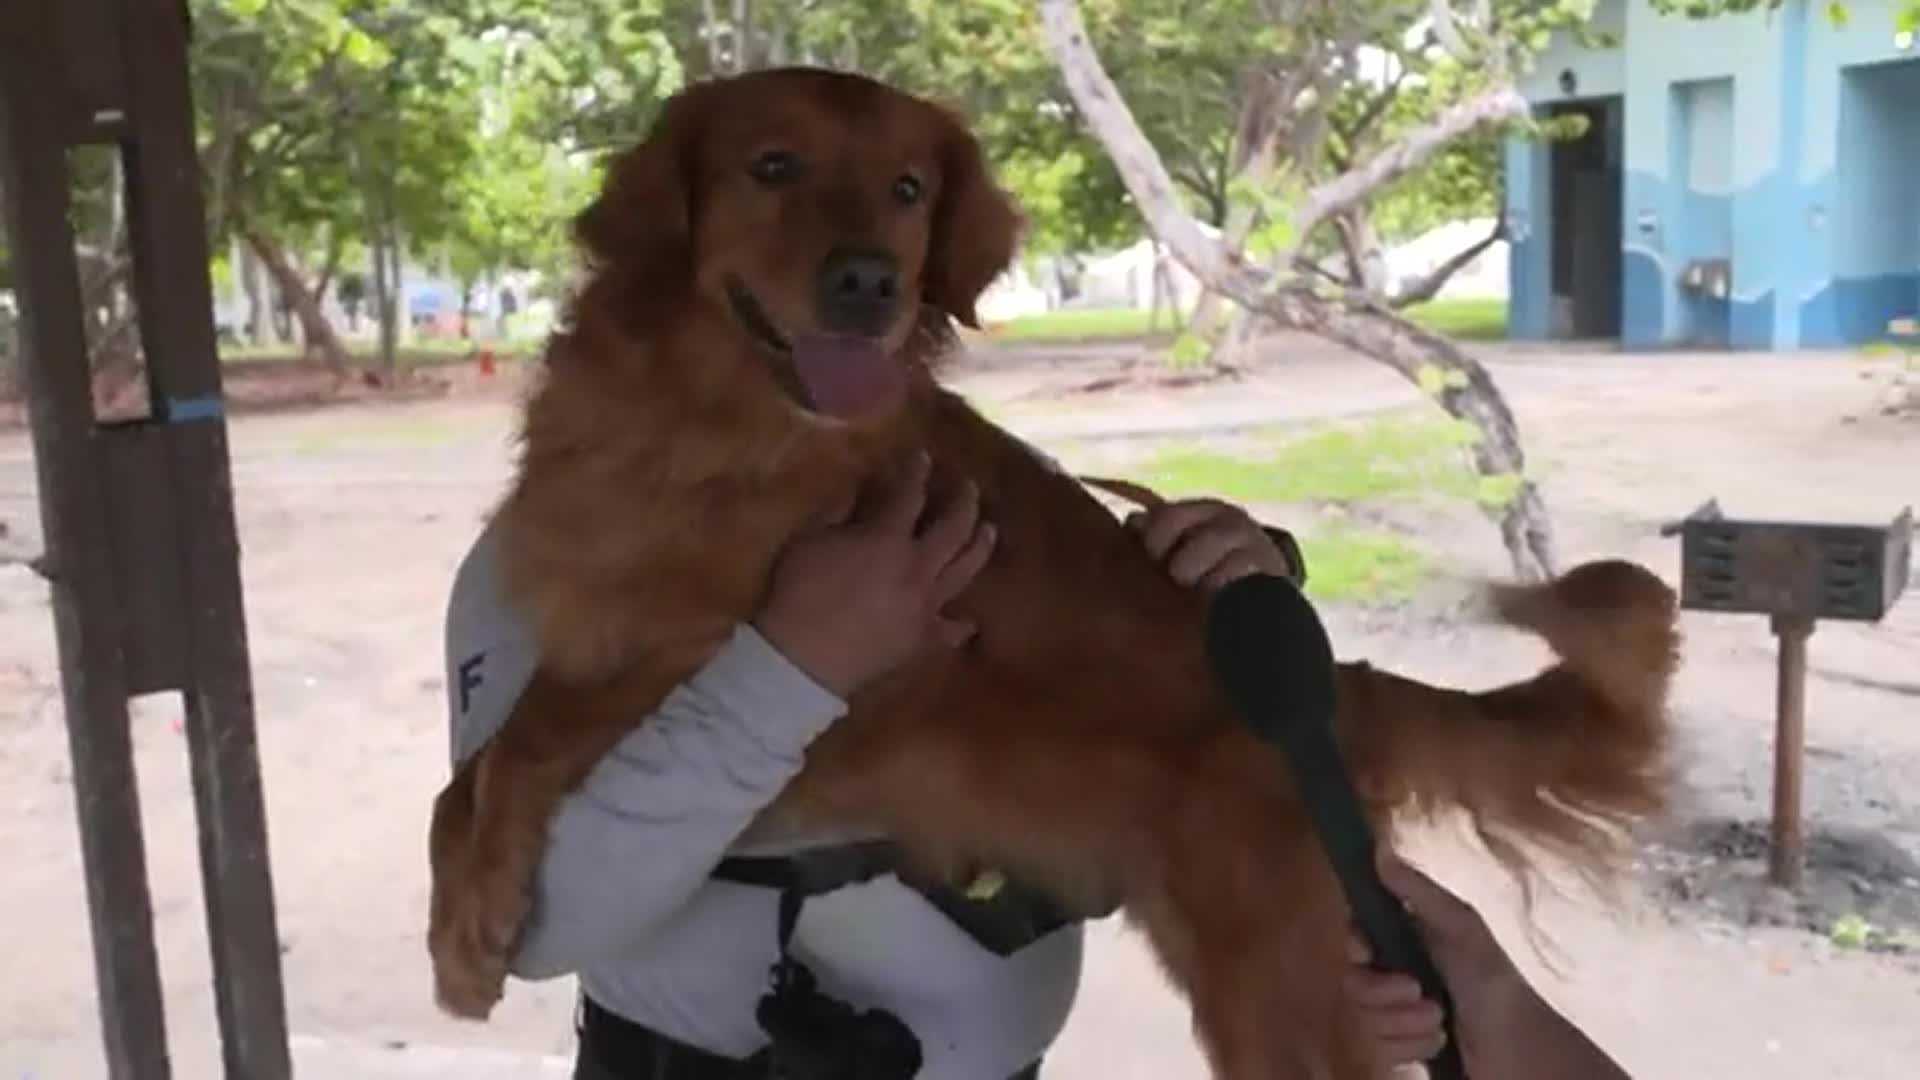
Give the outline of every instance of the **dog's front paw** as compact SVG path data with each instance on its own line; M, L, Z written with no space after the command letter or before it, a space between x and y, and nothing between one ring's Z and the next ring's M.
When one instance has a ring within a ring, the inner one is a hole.
M530 907L524 888L512 887L503 874L477 880L450 896L430 941L436 987L436 999L444 1010L460 1018L485 1020L503 995L511 952Z
M429 938L437 1001L450 1014L467 1019L485 1019L503 995L510 958L531 908L529 882L519 859L481 861L471 849L444 863L434 882L433 910ZM485 865L486 869L474 872L474 865Z

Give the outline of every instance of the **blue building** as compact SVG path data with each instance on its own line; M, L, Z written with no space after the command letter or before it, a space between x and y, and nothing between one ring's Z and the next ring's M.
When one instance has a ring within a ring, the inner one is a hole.
M1887 337L1889 321L1920 315L1920 44L1895 30L1895 0L1851 0L1844 27L1829 21L1824 3L1790 0L1774 11L1697 22L1661 15L1645 0L1599 0L1594 25L1615 35L1621 47L1589 50L1570 40L1556 41L1521 88L1542 117L1582 112L1590 121L1585 137L1555 144L1516 139L1506 150L1506 198L1512 237L1510 327L1516 339L1617 338L1624 347L1707 346L1765 349L1845 346Z

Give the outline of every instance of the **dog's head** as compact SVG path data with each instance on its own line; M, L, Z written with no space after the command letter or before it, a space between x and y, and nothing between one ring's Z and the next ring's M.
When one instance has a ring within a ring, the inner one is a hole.
M858 76L811 69L782 69L697 84L669 100L648 139L614 163L603 191L576 221L576 234L592 261L622 282L621 303L641 327L653 327L691 303L726 321L763 366L766 377L798 407L814 414L851 418L885 411L902 397L913 337L932 309L943 327L948 316L976 327L975 301L1012 259L1024 220L990 177L979 146L957 117L941 107Z

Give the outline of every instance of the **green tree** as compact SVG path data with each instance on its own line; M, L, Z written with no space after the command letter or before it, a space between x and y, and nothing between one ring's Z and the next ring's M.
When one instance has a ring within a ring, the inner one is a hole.
M1154 232L1196 276L1253 318L1319 335L1390 366L1431 393L1445 411L1479 431L1472 455L1517 574L1535 580L1554 571L1553 546L1544 501L1527 471L1514 416L1485 368L1457 345L1410 323L1395 311L1413 292L1389 289L1381 271L1374 215L1387 193L1419 176L1437 158L1487 136L1532 129L1530 110L1515 86L1518 75L1549 42L1554 29L1582 30L1591 14L1591 0L1478 0L1469 11L1439 0L1261 0L1256 15L1285 30L1265 39L1273 49L1242 87L1241 116L1272 117L1258 132L1231 189L1241 209L1219 238L1207 236L1179 196L1177 176L1106 61L1076 0L1040 0L1048 40L1073 101L1087 115ZM1344 272L1329 271L1324 255L1334 249L1344 255ZM1456 163L1471 176L1476 171L1470 155ZM1249 23L1241 33L1254 37L1260 25Z
M315 250L343 254L358 215L358 192L341 150L355 98L389 55L387 48L350 22L351 0L193 0L193 78L212 245L218 251L238 240L266 271L282 301L299 323L307 349L340 371L347 365L347 350L327 319L315 287L331 270L323 253L318 275L303 266Z
M194 0L196 98L216 249L236 238L256 255L299 325L308 348L344 370L347 351L326 316L322 301L343 264L369 265L370 299L379 324L382 367L396 367L406 261L484 260L489 273L543 223L549 228L568 208L535 201L566 196L567 184L547 174L584 168L551 149L575 143L610 114L609 99L631 108L638 68L629 27L647 15L646 5L602 0L272 0Z
M1654 0L1655 9L1694 18L1708 18L1759 11L1775 11L1784 6L1787 0ZM1893 22L1895 33L1920 35L1920 0L1904 0L1894 7ZM1835 24L1844 24L1852 19L1854 5L1847 0L1824 0L1819 9Z
M1028 0L975 0L964 5L938 0L849 0L818 6L786 30L788 60L830 64L859 71L913 93L945 102L963 115L1033 220L1027 248L1036 252L1080 251L1130 242L1140 235L1140 223L1117 172L1061 95L1057 71L1043 45L1035 12ZM1181 58L1170 51L1159 66L1170 71Z
M565 219L591 197L593 172L585 158L535 136L549 105L546 92L528 92L514 74L521 61L511 48L496 47L484 58L474 57L487 74L486 83L499 89L484 98L483 118L475 136L474 157L485 166L465 171L446 195L456 215L448 222L441 252L448 270L461 287L463 333L477 286L507 270L534 271L551 280L563 277L572 254Z

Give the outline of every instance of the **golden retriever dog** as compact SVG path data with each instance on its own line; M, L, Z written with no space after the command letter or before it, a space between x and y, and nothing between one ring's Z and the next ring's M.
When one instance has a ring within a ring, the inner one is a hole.
M1203 649L1207 593L1176 584L1109 508L936 381L937 362L958 346L953 322L976 326L975 300L1012 259L1024 223L963 123L943 108L857 76L789 68L701 83L672 98L644 143L622 155L575 228L590 269L526 408L520 470L499 511L507 585L542 641L542 664L506 726L458 770L433 806L429 943L439 1003L452 1014L484 1018L499 998L551 814L601 757L754 613L775 554L818 514L919 449L936 462L931 500L970 481L999 537L986 568L950 610L979 628L966 646L927 655L854 695L849 714L814 744L805 769L751 831L759 837L855 827L896 839L923 880L960 881L991 867L1080 913L1125 912L1186 998L1216 1075L1234 1080L1364 1076L1358 1041L1338 995L1349 913L1280 754L1250 733L1218 689ZM1340 665L1337 737L1384 843L1405 815L1462 811L1497 855L1523 873L1536 846L1599 874L1618 865L1623 827L1663 807L1667 685L1677 657L1674 596L1655 575L1629 563L1588 563L1545 585L1494 587L1492 609L1553 647L1558 661L1528 680L1478 693L1431 687L1353 662Z

